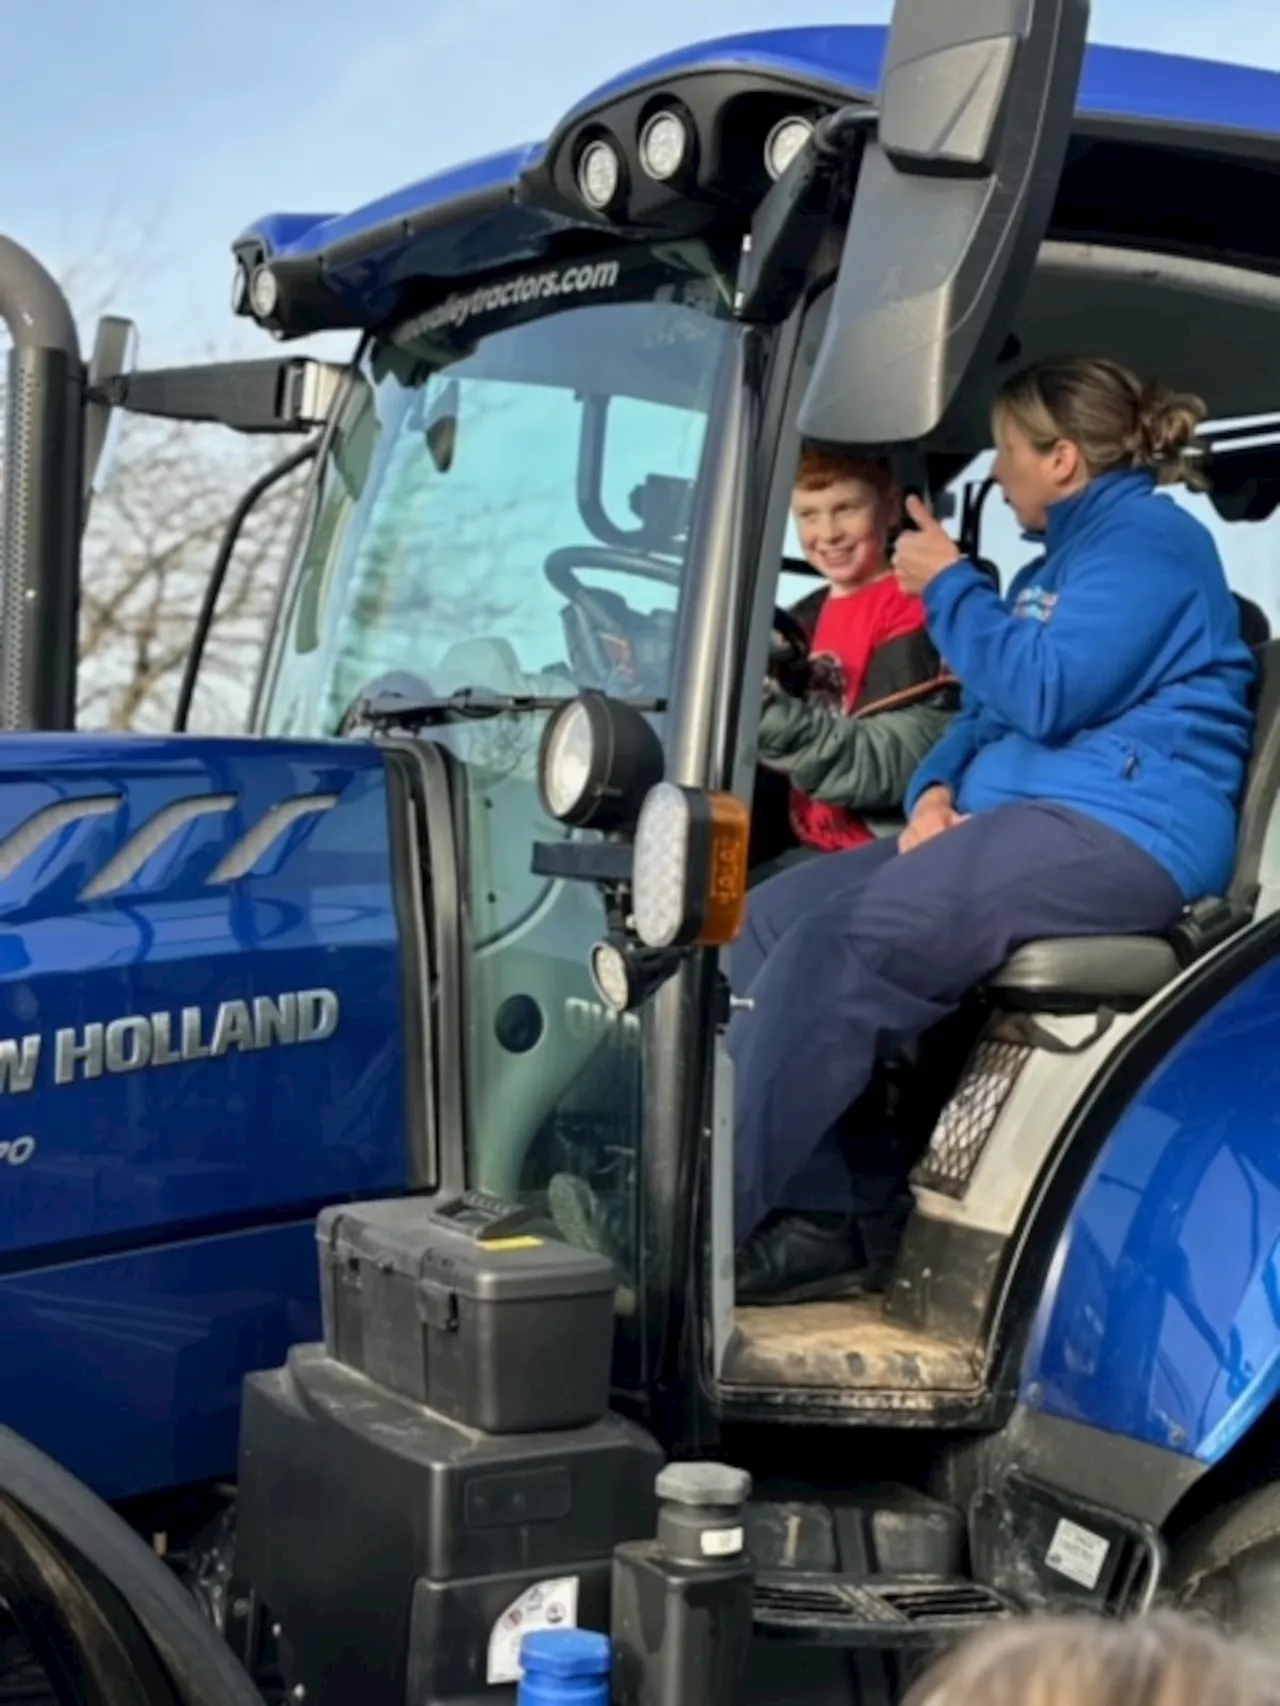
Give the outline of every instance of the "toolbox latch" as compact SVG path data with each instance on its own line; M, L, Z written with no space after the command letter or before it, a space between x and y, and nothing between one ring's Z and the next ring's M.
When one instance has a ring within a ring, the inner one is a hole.
M455 1332L458 1328L458 1299L455 1291L441 1283L425 1277L420 1279L418 1286L418 1313L423 1322L429 1326L443 1332Z

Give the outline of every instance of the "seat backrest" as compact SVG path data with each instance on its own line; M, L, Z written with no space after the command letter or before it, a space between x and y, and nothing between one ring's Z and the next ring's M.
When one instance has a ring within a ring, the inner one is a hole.
M1254 649L1260 667L1255 696L1256 724L1252 756L1242 803L1236 864L1228 897L1252 905L1256 896L1262 851L1270 818L1280 791L1280 641L1270 640Z
M1234 597L1240 618L1241 636L1251 649L1258 651L1273 637L1269 620L1261 607L1241 594L1235 592Z

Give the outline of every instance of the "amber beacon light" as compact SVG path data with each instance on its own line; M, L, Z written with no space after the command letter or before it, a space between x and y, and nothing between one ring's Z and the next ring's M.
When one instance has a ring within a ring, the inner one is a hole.
M635 934L649 948L728 945L738 936L745 921L750 820L748 808L731 793L709 793L664 782L651 789L644 802L635 831L632 882L632 909Z

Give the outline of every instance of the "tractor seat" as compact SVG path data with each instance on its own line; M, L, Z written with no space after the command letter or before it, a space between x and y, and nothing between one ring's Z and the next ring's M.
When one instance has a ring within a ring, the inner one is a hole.
M981 994L997 1006L1043 1012L1082 1013L1104 1006L1131 1011L1156 994L1185 967L1250 922L1256 901L1263 841L1280 786L1280 641L1265 639L1254 647L1259 666L1255 695L1256 722L1253 752L1242 806L1236 868L1226 897L1204 900L1187 909L1166 936L1106 936L1039 940L1025 944L982 987ZM1242 630L1248 637L1267 631L1266 619L1256 607L1237 597L1242 609Z
M1039 940L1025 944L983 986L983 993L998 1006L1047 1012L1081 1012L1104 1006L1125 1010L1140 1006L1174 978L1182 967L1171 941L1163 937L1100 936Z

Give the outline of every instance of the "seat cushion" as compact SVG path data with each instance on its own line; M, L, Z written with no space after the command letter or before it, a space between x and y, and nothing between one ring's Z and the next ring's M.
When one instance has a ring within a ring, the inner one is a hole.
M1023 945L983 986L992 999L1003 1005L1059 1011L1083 1011L1098 1006L1133 1007L1141 1004L1172 980L1180 969L1172 946L1165 938L1150 936L1100 936L1040 940Z

